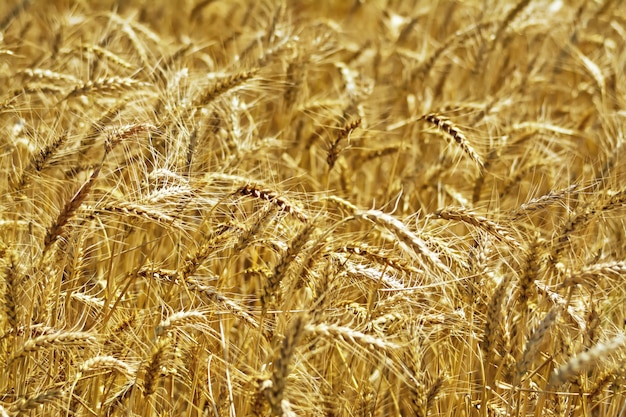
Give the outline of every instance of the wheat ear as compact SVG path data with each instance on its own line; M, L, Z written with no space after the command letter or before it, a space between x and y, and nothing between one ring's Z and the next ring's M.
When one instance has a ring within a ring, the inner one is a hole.
M218 292L212 287L200 284L192 279L187 279L187 288L191 291L197 292L205 297L212 302L227 309L230 312L236 317L254 329L259 329L259 325L251 315L241 306L234 301L226 297L222 294Z
M571 377L583 371L593 367L603 358L608 356L624 346L626 343L626 335L622 334L621 333L604 343L599 343L590 349L571 358L569 361L554 372L550 379L550 386L559 386L566 382Z
M331 171L334 166L340 153L339 146L340 142L351 134L355 129L361 125L362 118L357 119L348 123L340 130L335 139L331 145L328 151L327 158L327 162Z
M172 329L180 328L188 326L196 326L200 324L205 324L207 320L205 313L198 311L180 311L169 316L160 322L155 331L158 336L162 336Z
M74 332L61 331L43 335L35 338L27 340L22 347L22 348L15 352L9 361L10 363L29 354L40 350L58 346L67 346L76 345L95 344L96 340L95 336L89 333L83 332Z
M68 134L61 134L53 142L46 146L39 152L33 158L23 172L20 179L15 182L15 187L18 191L26 187L33 174L43 171L51 159L58 150L68 139Z
M418 78L425 79L432 68L440 56L446 51L452 47L463 42L467 39L484 29L491 27L496 23L492 21L487 21L473 25L466 29L456 32L450 36L427 58L420 63L411 73L411 80Z
M454 140L469 157L473 161L474 161L481 171L484 171L485 166L481 158L471 145L464 134L461 129L456 126L448 119L436 114L432 113L423 116L423 119L432 124L445 133L454 139Z
M280 284L284 278L290 266L307 243L311 237L312 232L316 229L314 223L310 223L301 228L275 266L273 272L265 284L261 299L264 311L266 311L271 303L277 302L281 299Z
M47 232L44 238L44 252L48 250L53 243L61 236L67 224L84 201L90 192L100 173L106 157L116 146L129 137L136 134L150 129L152 125L144 124L133 124L118 129L112 132L108 135L104 145L105 151L101 162L94 170L85 183L78 189L74 195L65 205Z
M237 87L251 79L257 74L258 70L250 70L246 71L242 71L217 80L208 88L199 95L194 101L194 106L201 107L208 105L218 97Z
M287 378L291 370L291 363L297 347L307 324L307 315L299 315L294 317L286 333L276 357L274 361L274 366L269 386L265 387L265 395L274 416L283 416L283 403L284 391L287 384Z
M590 265L576 272L572 273L568 276L565 279L559 286L559 288L565 288L574 285L585 285L591 288L595 288L597 285L597 278L603 277L618 276L626 275L626 262L622 261L615 261L611 262Z
M149 397L155 392L158 381L162 375L162 366L170 344L170 339L167 337L158 337L152 351L149 361L148 361L144 372L143 381L143 393L144 397Z
M483 334L483 339L481 346L484 353L484 362L486 366L492 366L495 351L499 346L502 340L502 324L503 320L502 313L502 308L508 289L511 279L510 275L506 275L498 285L489 301L488 305ZM491 369L487 369L487 375L491 375ZM487 383L490 384L489 378L487 378Z
M319 323L315 324L307 324L306 329L307 333L309 333L328 338L332 340L340 340L344 342L351 342L352 344L361 345L370 348L377 348L384 351L398 349L399 345L384 338L379 338L356 330L350 327L334 324Z
M356 219L364 219L392 232L412 253L425 258L434 267L447 274L451 274L450 268L442 262L436 254L430 250L425 242L415 234L409 230L405 224L393 216L378 210L373 209L367 210L361 210L353 204L339 197L331 196L326 199L331 201L348 210Z
M516 365L517 373L517 380L519 380L528 370L532 362L536 358L537 352L544 338L548 332L553 326L561 310L561 306L554 306L538 325L532 333L525 346L522 357L518 360Z
M166 226L173 224L175 222L175 218L163 213L162 210L134 202L118 201L111 201L106 203L103 207L99 207L94 209L90 217L107 213L124 216L132 216L146 221L153 222Z
M136 369L127 363L110 355L104 355L91 358L81 364L79 368L79 373L76 379L80 379L85 373L104 370L113 370L129 378L133 376L136 372Z
M522 250L521 245L512 237L510 232L504 227L495 222L484 217L476 214L464 208L456 207L446 207L446 208L435 211L435 216L445 220L460 221L471 225L486 231L500 241L509 244L515 249Z
M19 303L18 294L19 294L17 286L18 282L18 262L17 255L11 251L7 254L8 256L7 265L4 271L4 282L5 286L4 299L4 309L9 326L13 331L17 331L19 321L18 318L18 307Z
M257 185L249 183L241 187L237 192L243 195L252 197L267 201L277 206L280 210L292 215L302 222L306 223L308 219L307 215L304 213L292 203L282 197L279 197L277 193L271 190L264 189Z
M18 400L10 409L14 416L19 416L28 414L31 411L38 407L64 397L64 392L61 390L55 389L41 393L33 397Z
M100 93L100 94L107 93L112 93L124 91L134 88L143 87L147 85L146 83L140 82L135 79L115 76L111 77L104 77L78 84L64 99L65 100L82 95Z

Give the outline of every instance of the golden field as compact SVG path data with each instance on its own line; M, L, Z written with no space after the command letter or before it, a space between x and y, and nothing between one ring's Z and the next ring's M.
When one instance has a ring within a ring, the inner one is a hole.
M437 1L371 0L322 1L188 0L175 1L4 0L0 8L0 416L365 416L620 416L626 414L626 164L626 8L623 1L499 0Z

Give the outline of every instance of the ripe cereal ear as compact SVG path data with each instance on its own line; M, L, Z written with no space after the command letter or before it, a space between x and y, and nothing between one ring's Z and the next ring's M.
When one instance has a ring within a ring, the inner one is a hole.
M626 186L623 158L624 142L626 36L621 2L518 0L512 2L456 1L334 1L330 0L54 1L8 0L0 4L0 416L282 416L443 416L618 415L626 406L620 384L623 380L626 250L623 220Z

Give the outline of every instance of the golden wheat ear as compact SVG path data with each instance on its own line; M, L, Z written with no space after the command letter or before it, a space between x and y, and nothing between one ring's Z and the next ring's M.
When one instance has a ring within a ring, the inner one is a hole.
M143 395L147 398L154 394L157 388L157 385L162 376L162 372L161 368L164 362L166 361L171 341L168 337L159 337L153 347L150 357L146 362L145 368L143 372Z
M351 134L355 129L361 125L362 120L360 118L348 123L340 130L335 139L332 143L328 151L327 157L327 161L330 171L333 168L338 158L340 153L339 146L340 142Z
M485 167L484 163L479 155L471 145L463 131L455 125L448 119L433 112L422 117L426 122L431 123L454 140L457 145L468 155L471 160L475 162L481 172L484 171Z
M277 206L280 210L290 214L305 223L308 221L308 216L300 209L283 197L281 197L275 192L271 190L261 188L260 186L249 183L239 188L237 192L245 196L248 196L267 201Z
M248 71L241 71L222 78L218 79L205 90L194 100L193 105L197 107L202 107L206 106L222 95L238 87L252 79L258 72L258 70L250 70Z
M59 348L66 346L70 346L91 344L92 345L96 343L95 335L85 332L58 331L53 333L43 335L26 341L20 349L15 352L8 362L11 363L19 359L35 353L41 350Z
M288 246L274 267L272 274L268 278L264 286L261 301L264 313L272 306L281 302L283 295L280 286L281 282L287 277L289 269L296 259L298 255L309 241L316 228L315 223L310 222L299 230L295 236L290 242Z
M54 390L46 391L39 394L18 400L8 410L14 415L19 416L27 414L36 409L44 405L59 401L66 395L63 391L55 388Z
M531 334L526 343L521 357L516 364L517 373L516 380L519 381L526 373L529 369L531 364L536 360L539 348L546 335L553 327L558 317L561 310L559 306L555 306L550 311L537 326Z
M513 237L511 232L504 227L495 222L488 219L486 217L480 216L464 208L451 207L447 207L441 210L437 210L434 214L435 216L444 220L459 221L463 222L484 230L501 242L506 243L517 249L522 249L520 243Z
M599 343L588 350L580 353L569 359L569 361L556 370L551 377L549 382L550 386L557 387L565 383L570 378L597 365L603 359L605 359L615 352L623 348L626 343L626 335L622 334L618 334L604 343Z
M271 378L264 383L261 387L273 415L278 416L284 415L284 405L285 389L287 385L287 378L291 371L293 358L300 341L304 335L307 322L307 315L299 315L293 318L281 344L279 349L276 350Z

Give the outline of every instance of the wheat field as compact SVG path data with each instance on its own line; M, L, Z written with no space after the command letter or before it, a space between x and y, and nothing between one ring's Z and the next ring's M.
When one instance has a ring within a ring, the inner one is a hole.
M439 0L158 0L3 0L0 7L0 416L355 416L626 416L626 147L626 2L619 0Z

